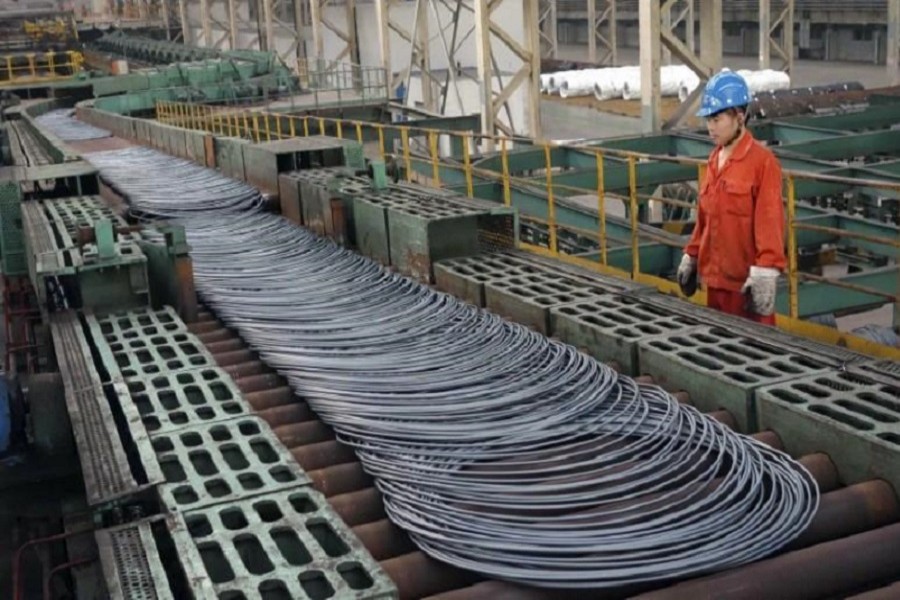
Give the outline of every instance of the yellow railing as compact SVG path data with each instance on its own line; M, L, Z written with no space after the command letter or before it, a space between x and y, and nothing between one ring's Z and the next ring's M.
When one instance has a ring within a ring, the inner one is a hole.
M74 51L67 52L23 53L0 55L0 86L9 85L16 85L35 82L44 82L68 78L82 70L84 61L81 53Z
M695 206L689 202L640 193L637 174L638 164L647 160L687 165L696 169L698 185L705 175L706 160L659 155L573 144L563 146L595 156L597 181L596 202L599 223L597 231L588 231L569 225L560 226L557 219L557 197L561 191L584 196L585 189L554 182L554 174L561 170L552 163L554 143L537 144L525 138L489 136L478 133L418 127L411 123L387 124L312 116L297 116L243 108L158 101L155 114L160 122L225 136L246 138L257 143L290 137L326 134L375 145L370 152L401 162L409 179L436 186L442 185L441 173L458 172L469 197L474 196L474 177L501 184L504 205L512 205L512 189L518 185L533 189L542 183L510 173L509 158L514 144L543 148L543 184L547 197L546 219L522 214L521 219L547 228L549 240L546 247L522 244L528 250L553 257L603 273L628 278L680 296L677 283L641 271L640 244L642 239L678 248L681 244L662 232L639 227L638 207L651 201L690 210ZM844 344L881 355L886 353L880 346L847 336L836 338L834 330L803 322L799 318L799 283L804 280L816 281L884 298L886 302L897 302L897 295L841 281L801 272L798 265L797 231L817 231L835 236L860 239L894 249L900 256L900 239L869 236L844 230L799 223L796 217L796 183L800 180L820 181L900 192L900 184L884 181L867 181L786 170L784 174L786 191L789 300L788 315L779 315L779 326L818 339ZM627 209L629 224L630 269L618 268L608 263L607 209L611 200L619 200ZM567 254L559 250L559 230L596 240L598 251L596 260ZM619 159L627 164L628 182L626 195L608 192L605 175L605 159ZM479 168L472 164L471 153L478 147L499 148L500 172ZM440 148L448 143L461 147L462 161L442 157ZM705 294L702 290L691 298L692 302L706 304ZM391 137L396 143L389 148L386 142ZM896 351L889 356L900 358Z

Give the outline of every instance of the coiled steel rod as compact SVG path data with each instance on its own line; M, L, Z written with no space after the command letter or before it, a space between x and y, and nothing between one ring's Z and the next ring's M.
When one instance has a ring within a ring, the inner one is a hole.
M104 177L125 193L140 216L180 219L188 231L198 287L205 301L261 355L356 452L383 494L388 515L428 554L445 562L499 578L548 587L594 588L681 577L737 566L767 556L796 538L808 525L818 506L819 492L810 474L785 454L737 434L654 386L641 385L567 346L385 270L376 264L273 215L258 212L258 193L204 168L148 150L127 150L91 155Z
M83 122L72 117L74 111L70 109L56 109L34 118L38 124L52 132L55 136L64 141L80 141L110 137L110 132Z

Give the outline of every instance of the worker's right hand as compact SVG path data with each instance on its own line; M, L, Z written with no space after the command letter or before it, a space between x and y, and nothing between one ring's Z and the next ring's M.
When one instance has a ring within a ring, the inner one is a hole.
M688 297L692 296L696 290L696 284L691 285L691 279L695 274L697 266L697 259L687 254L684 254L676 274L676 278L679 284L682 294Z

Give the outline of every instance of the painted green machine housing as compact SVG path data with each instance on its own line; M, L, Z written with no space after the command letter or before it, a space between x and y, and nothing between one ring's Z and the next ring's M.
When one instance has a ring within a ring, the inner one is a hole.
M361 145L354 141L318 136L304 137L242 145L245 180L264 192L274 196L279 194L279 174L299 170L340 166L345 166L351 169L361 169L365 167Z
M85 308L101 314L125 308L146 306L149 301L149 290L146 258L140 249L133 234L116 235L115 229L126 225L125 221L116 216L96 197L77 197L44 201L30 201L23 206L26 257L29 275L35 290L41 310L46 313L69 307ZM78 244L78 229L86 227L93 229L94 241L82 244Z
M0 258L2 258L2 273L8 276L26 275L28 271L21 209L22 195L20 186L13 181L0 182Z
M434 282L434 264L440 260L469 256L488 250L513 249L517 244L519 227L517 211L450 192L395 184L381 190L372 189L362 192L356 189L341 191L347 196L352 197L354 226L356 245L361 253L406 275L427 283Z

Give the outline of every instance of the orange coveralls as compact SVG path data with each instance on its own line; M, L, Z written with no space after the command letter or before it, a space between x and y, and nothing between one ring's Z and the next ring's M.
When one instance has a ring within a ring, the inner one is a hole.
M774 326L774 315L763 317L745 309L745 299L740 290L748 277L751 265L784 270L786 263L784 248L784 210L782 198L782 174L780 165L771 151L760 144L747 131L721 169L718 169L719 146L710 154L706 176L701 188L697 221L685 253L697 259L699 275L707 289L707 302L710 307Z

